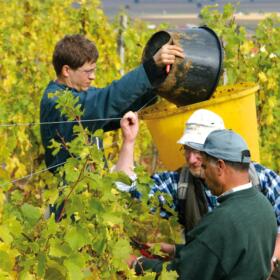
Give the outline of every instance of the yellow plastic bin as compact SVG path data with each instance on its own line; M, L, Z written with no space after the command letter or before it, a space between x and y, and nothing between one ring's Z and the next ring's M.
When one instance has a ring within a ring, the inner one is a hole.
M217 88L213 96L210 100L182 107L177 107L173 104L163 100L156 104L147 108L141 112L141 118L145 120L152 136L154 142L159 152L159 156L165 167L169 170L175 170L183 165L185 161L182 150L180 152L180 145L176 143L182 135L185 127L185 122L195 110L203 108L213 111L222 117L225 123L226 128L234 130L242 136L246 141L250 149L253 161L259 161L259 153L258 134L256 110L255 98L255 94L258 90L259 86L253 83L242 83L230 86L221 86Z

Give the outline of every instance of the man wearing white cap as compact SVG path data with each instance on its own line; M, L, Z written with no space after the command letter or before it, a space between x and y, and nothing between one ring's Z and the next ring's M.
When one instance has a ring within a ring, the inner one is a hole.
M179 220L184 226L187 232L191 230L200 220L205 214L211 211L218 205L216 196L211 193L205 182L201 177L202 156L201 151L206 138L212 131L224 128L224 123L220 116L208 110L200 109L193 113L186 123L186 128L183 135L178 143L183 145L186 161L186 166L179 171L155 173L152 177L154 184L151 188L150 196L157 195L162 204L167 203L162 194L166 194L172 196L172 204L168 205L179 213ZM250 179L255 187L259 189L267 198L273 206L278 225L278 236L273 261L280 259L280 176L271 170L257 163L251 163L249 171L250 175ZM121 170L125 172L129 175L133 175L133 151L135 139L138 131L138 122L137 115L129 111L121 120L121 124L124 140L120 155L120 159L116 166L116 170ZM164 217L171 215L162 210L161 215ZM174 247L167 247L167 252L170 248Z

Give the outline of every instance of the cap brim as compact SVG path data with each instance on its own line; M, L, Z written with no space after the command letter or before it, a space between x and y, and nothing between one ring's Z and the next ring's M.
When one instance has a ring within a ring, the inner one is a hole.
M185 145L187 141L186 142L186 138L187 138L185 134L176 142L179 144Z
M203 151L203 145L201 144L196 143L192 142L186 142L186 144L184 145L191 147L191 148L199 151Z
M184 134L179 140L178 142L177 140L177 143L182 145L186 145L194 149L201 151L203 150L203 144L201 144L193 142L187 141L191 138L188 134Z

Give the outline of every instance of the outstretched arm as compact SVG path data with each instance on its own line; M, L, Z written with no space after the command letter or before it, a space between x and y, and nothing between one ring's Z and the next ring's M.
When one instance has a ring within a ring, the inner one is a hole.
M137 114L130 111L124 115L120 123L122 131L123 139L122 147L121 148L118 161L115 168L115 171L122 171L125 173L129 176L135 175L133 171L134 167L134 147L139 128L139 122Z

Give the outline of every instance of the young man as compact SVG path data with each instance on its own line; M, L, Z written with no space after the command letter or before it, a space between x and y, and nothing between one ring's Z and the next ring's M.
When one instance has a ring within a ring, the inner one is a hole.
M270 273L271 267L270 261L273 254L277 231L276 219L271 206L267 200L251 183L249 174L250 154L246 143L238 134L225 129L211 132L207 138L203 147L202 167L206 183L212 193L218 197L219 206L205 216L201 220L191 231L186 234L186 244L182 246L176 246L175 257L168 268L177 271L180 279L198 279L202 280L237 279L244 280L267 279ZM141 273L148 268L157 272L161 271L162 264L161 260L153 260L142 257L133 262L136 272Z
M187 165L178 171L157 173L152 176L154 184L151 188L150 196L157 195L162 203L166 203L162 193L172 196L172 203L171 207L177 211L179 215L179 220L184 226L187 232L193 229L204 215L212 211L218 206L217 197L211 193L205 181L201 175L202 156L201 151L206 138L210 132L219 129L224 128L223 120L216 114L208 110L201 109L194 112L190 117L186 123L186 128L182 137L178 142L183 145ZM280 176L271 170L257 163L251 163L249 168L250 178L254 186L264 194L273 207L278 225L278 236L274 254L273 261L280 259ZM131 176L133 172L133 149L138 130L138 118L134 113L128 112L121 121L124 141L121 149L118 163L116 165L116 170L122 170ZM174 246L169 244L162 244L162 250L168 253L173 252ZM162 211L162 217L168 217L168 213ZM276 271L275 274L280 274Z
M81 121L86 120L93 120L90 122L82 122L91 132L101 128L107 131L119 128L119 122L111 119L120 118L126 112L130 110L138 110L143 106L149 102L155 97L151 91L156 85L166 77L165 65L174 64L176 56L182 58L184 57L183 50L179 47L175 45L164 45L151 59L113 83L104 88L95 88L90 85L95 79L96 64L98 57L98 52L94 43L81 35L67 35L56 44L53 56L53 64L57 77L56 81L51 81L47 87L41 100L40 113L40 123L46 123L41 125L41 134L43 145L45 149L45 162L50 171L54 172L58 166L64 163L69 156L67 149L62 148L56 156L52 156L52 151L49 147L51 139L61 142L69 142L74 138L73 131L74 123L65 123L67 120L56 107L56 98L49 99L47 94L59 91L70 90L74 97L79 97L78 102L83 110L84 114ZM97 119L107 119L102 121L93 121ZM96 143L100 144L97 138Z

